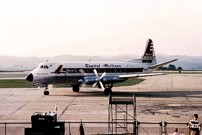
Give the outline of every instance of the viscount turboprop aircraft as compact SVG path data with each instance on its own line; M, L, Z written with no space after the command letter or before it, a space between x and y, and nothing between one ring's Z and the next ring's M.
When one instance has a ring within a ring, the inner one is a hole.
M81 84L92 84L94 88L96 85L103 90L106 95L112 92L113 83L121 82L125 81L130 78L135 78L140 77L160 75L160 73L150 73L153 71L166 64L176 61L177 59L170 60L157 64L152 40L148 38L145 51L143 55L140 59L136 59L129 61L122 62L108 61L80 61L72 62L74 61L46 62L42 63L35 69L31 73L26 76L27 81L33 82L33 85L40 87L45 87L44 95L49 95L48 86L49 84L66 83L70 83L73 88L73 92L79 92Z

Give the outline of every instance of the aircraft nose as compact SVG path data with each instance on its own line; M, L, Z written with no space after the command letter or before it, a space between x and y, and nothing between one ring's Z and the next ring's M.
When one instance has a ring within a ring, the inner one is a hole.
M30 82L34 81L33 80L33 74L31 72L28 76L27 74L26 80Z

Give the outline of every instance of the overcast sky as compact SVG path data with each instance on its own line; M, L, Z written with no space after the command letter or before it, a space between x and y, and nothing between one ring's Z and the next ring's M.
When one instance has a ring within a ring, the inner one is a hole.
M69 54L90 56L91 55L142 55L145 48L145 44L148 38L153 39L155 51L157 54L161 53L171 55L179 55L202 56L202 0L0 0L0 55L23 56L41 56L45 57Z

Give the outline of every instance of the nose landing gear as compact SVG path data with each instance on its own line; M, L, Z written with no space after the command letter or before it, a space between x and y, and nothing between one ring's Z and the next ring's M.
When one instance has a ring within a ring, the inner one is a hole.
M49 95L48 87L46 87L44 93L44 95Z

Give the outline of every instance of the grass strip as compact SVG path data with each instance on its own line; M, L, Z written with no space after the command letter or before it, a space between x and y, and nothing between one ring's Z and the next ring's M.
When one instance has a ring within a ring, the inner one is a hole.
M0 80L0 88L32 88L34 87L32 83L25 80L17 80L14 79L10 80ZM137 79L133 78L135 79L130 79L124 82L114 83L114 87L123 86L128 86L135 85L145 80L140 78ZM68 87L70 87L70 84L66 83L68 84L58 84L54 85L55 88ZM84 87L92 87L92 85L87 85Z
M0 80L0 88L33 88L33 84L32 83L25 80L21 80L17 79L19 80L11 79L13 80Z

